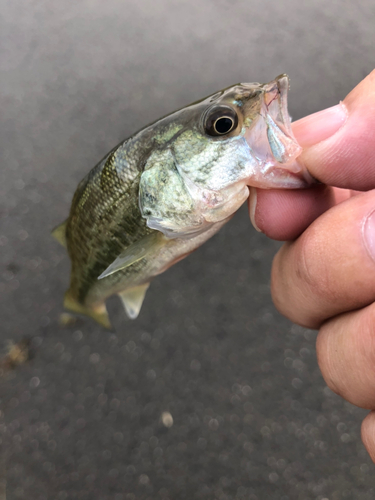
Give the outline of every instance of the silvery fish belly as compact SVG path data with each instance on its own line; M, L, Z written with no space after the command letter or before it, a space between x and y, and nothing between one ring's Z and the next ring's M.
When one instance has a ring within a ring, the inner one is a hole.
M79 184L73 199L69 218L52 233L67 249L72 262L70 286L66 293L64 305L68 309L91 316L104 326L111 327L104 302L111 295L118 294L129 317L136 319L151 279L193 251L218 231L231 217L250 195L248 186L291 189L307 187L313 180L297 159L302 150L293 136L287 108L288 76L282 75L267 84L251 83L234 85L173 113L146 127L113 149Z

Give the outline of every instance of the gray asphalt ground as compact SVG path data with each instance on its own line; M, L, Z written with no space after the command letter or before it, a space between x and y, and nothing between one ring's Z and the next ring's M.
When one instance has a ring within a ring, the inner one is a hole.
M371 500L375 498L375 470L360 440L360 423L366 412L344 402L327 388L317 366L315 351L316 333L291 324L277 313L270 300L269 277L272 258L279 246L251 228L245 206L216 237L153 282L138 320L127 320L116 297L108 301L115 332L107 332L86 318L66 327L59 324L64 290L68 284L69 262L65 252L50 236L50 230L66 218L76 184L108 150L131 133L164 114L238 81L268 81L284 71L291 76L290 111L294 119L337 103L374 67L375 9L374 1L224 1L121 1L117 0L35 1L6 0L2 2L1 51L1 230L1 344L4 352L8 340L31 339L32 359L0 379L1 500L139 500L267 500Z

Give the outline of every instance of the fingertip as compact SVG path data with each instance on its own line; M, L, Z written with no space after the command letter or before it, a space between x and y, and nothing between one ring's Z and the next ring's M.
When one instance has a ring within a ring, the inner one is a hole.
M268 190L251 188L250 193L249 208L250 218L255 228L273 239L281 241L293 240L301 234L316 218L336 203L332 189L326 186L319 185L309 189L303 190Z
M375 76L373 72L351 91L342 103L304 118L293 124L293 130L296 138L304 148L300 158L311 175L316 179L328 185L349 189L364 191L375 188L375 172L373 167L375 159L375 155L373 145L375 121L374 115L375 103Z
M258 232L262 232L260 228L258 226L256 220L257 195L257 190L254 186L249 188L250 193L248 201L249 213L250 219L253 226Z
M315 145L333 136L346 122L348 115L347 109L341 101L339 104L307 116L297 121L292 124L293 132L298 142L304 149Z

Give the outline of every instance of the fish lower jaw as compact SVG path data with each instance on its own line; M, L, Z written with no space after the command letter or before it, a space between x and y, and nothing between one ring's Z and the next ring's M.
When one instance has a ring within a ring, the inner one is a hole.
M268 84L263 85L263 98L257 118L249 126L243 135L248 148L249 174L248 185L256 187L269 188L282 188L291 189L304 188L315 182L302 162L298 160L302 152L302 148L294 137L291 125L291 119L287 109L287 95L290 81L286 75L281 75Z
M246 181L247 185L255 187L268 188L284 188L288 189L293 188L304 188L315 182L303 164L298 159L299 154L302 152L302 148L294 142L288 150L284 150L282 157L278 158L274 147L272 152L268 141L264 141L262 147L260 147L261 142L255 147L251 147L247 139L247 144L249 148L248 155L248 163Z
M272 164L265 167L265 171L252 173L246 180L247 186L252 187L266 189L302 189L310 187L314 183L316 182L307 171L301 173L301 171L297 172L289 171L274 164Z
M223 202L219 205L211 208L203 212L203 216L206 222L213 223L221 222L234 214L242 205L249 197L249 188L243 180L230 188L229 188L227 193L223 192L224 198Z

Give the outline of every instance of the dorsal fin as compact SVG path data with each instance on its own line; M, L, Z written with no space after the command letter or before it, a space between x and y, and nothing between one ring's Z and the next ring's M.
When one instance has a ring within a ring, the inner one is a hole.
M66 248L67 247L66 236L66 229L67 221L64 221L64 222L53 229L51 233L54 238L63 246Z
M138 316L144 300L145 295L150 283L146 283L136 287L125 290L119 293L118 294L124 306L126 312L129 318L134 319Z
M166 239L162 233L157 231L154 231L128 247L116 258L98 278L98 279L102 279L112 274L133 264L146 256L153 251L164 244Z

